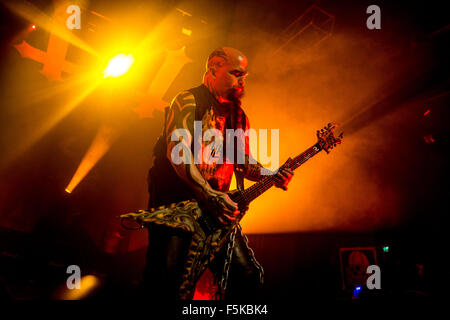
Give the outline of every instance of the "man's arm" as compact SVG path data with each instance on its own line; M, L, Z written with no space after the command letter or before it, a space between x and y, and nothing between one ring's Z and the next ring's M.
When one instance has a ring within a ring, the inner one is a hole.
M195 107L195 99L191 92L186 91L179 94L172 102L166 121L166 127L167 151L166 155L179 177L189 185L197 196L199 201L216 207L213 212L223 224L236 219L234 215L238 215L237 204L232 201L227 194L213 189L201 174L194 162L194 156L191 150L191 146L194 135ZM178 164L172 156L172 150L180 141L172 141L172 135L182 130L189 133L190 137L190 141L184 141L187 147L183 152L190 152L184 155L184 161Z
M263 177L262 172L262 170L265 170L261 164L255 160L249 160L252 159L251 155L247 154L245 154L245 161L243 165L237 165L236 169L244 178L249 180L252 181L258 181Z

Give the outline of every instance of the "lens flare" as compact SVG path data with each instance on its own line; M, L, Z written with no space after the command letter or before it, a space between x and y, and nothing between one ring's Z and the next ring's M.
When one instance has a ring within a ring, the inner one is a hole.
M110 60L107 66L104 71L104 78L109 77L118 77L126 73L130 68L134 62L134 58L131 54L127 55L123 54L119 54Z

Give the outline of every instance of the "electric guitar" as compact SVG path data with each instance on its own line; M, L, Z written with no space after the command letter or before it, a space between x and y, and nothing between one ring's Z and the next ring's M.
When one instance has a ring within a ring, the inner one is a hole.
M142 228L147 225L160 225L183 230L189 232L192 236L186 259L179 295L183 300L191 297L197 281L217 252L221 249L228 239L234 239L233 234L251 202L275 185L275 175L268 175L243 191L237 190L230 191L228 194L233 201L237 203L240 213L231 225L223 225L194 199L155 208L120 215L122 226L128 229L135 229ZM343 132L335 138L334 131L336 125L330 123L322 129L317 131L318 142L294 158L290 158L280 167L294 170L324 149L327 153L343 140ZM127 228L123 221L132 221L137 222L139 227L135 228Z

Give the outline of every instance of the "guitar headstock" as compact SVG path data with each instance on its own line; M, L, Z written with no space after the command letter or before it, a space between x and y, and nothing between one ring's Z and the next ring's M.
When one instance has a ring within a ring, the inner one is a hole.
M330 123L322 129L321 130L317 130L317 134L318 142L321 148L322 149L329 153L331 149L332 149L337 146L336 145L341 143L343 138L343 132L341 133L336 137L334 135L334 129L339 125L332 123Z

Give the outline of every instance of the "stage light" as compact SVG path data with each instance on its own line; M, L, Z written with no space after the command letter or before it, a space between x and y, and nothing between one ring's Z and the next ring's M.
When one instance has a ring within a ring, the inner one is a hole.
M134 58L131 54L127 55L123 54L119 54L110 60L107 66L104 71L104 78L109 77L118 77L126 73L134 62Z
M384 246L383 249L383 251L387 253L388 251L389 253L390 247L388 246Z
M35 26L34 24L30 26L31 31L32 30L36 30L36 24Z
M193 35L192 34L192 30L184 28L182 28L182 34L189 36Z
M66 192L71 193L97 163L105 154L110 148L113 142L116 138L118 134L117 129L104 125L100 127L98 132L92 143L75 172L75 173L66 188Z

